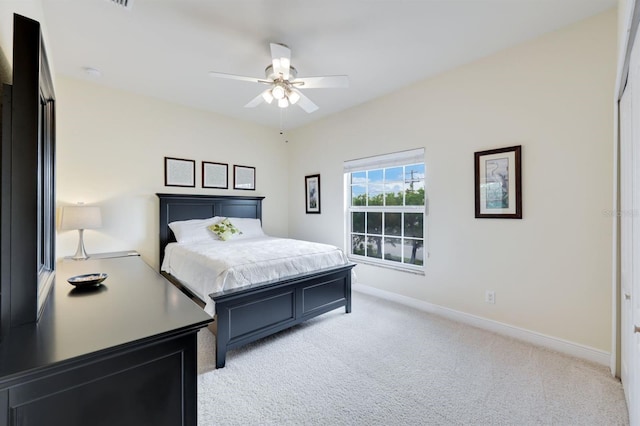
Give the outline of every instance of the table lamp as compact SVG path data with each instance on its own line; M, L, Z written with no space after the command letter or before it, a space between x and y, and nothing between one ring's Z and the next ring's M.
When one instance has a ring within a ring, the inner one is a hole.
M61 223L61 230L72 230L77 229L79 232L79 238L77 250L75 254L71 259L78 260L85 260L89 258L85 250L83 239L83 231L86 229L93 229L101 227L101 212L99 207L95 206L73 205L75 206L64 206L62 210Z

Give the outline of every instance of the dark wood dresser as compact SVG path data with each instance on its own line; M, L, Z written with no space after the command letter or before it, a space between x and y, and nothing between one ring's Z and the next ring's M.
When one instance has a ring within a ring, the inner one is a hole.
M107 425L197 425L197 332L213 319L136 255L122 257L95 258L84 261L63 260L57 263L56 280L41 318L37 323L14 328L2 337L0 343L0 425L62 425L66 426ZM108 273L108 277L101 286L92 291L79 291L65 280L72 276L98 272Z

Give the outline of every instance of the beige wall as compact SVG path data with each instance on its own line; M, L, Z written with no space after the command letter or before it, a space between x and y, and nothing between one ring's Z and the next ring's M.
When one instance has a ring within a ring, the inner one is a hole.
M89 83L59 77L56 82L58 158L57 194L58 206L79 201L101 204L104 211L104 228L84 235L89 252L137 249L152 266L157 267L157 192L235 193L234 191L192 190L163 187L163 156L174 156L195 159L257 166L257 195L265 195L265 225L268 233L343 245L343 160L425 146L429 202L428 229L428 258L425 277L362 265L356 267L360 283L606 351L611 349L611 217L602 212L610 211L612 195L612 103L616 58L616 11L612 11L449 72L291 133L288 145L283 144L273 130L149 98L108 89ZM481 220L473 218L473 151L521 144L523 148L524 220ZM322 215L304 215L304 174L322 173ZM0 47L5 54L11 51L6 29L7 14L26 4L35 12L25 14L39 20L39 1L17 2L0 2ZM74 253L78 233L61 232L58 236L58 257ZM484 304L485 289L496 290L496 305Z
M294 237L344 245L344 218L342 162L351 159L419 147L426 148L428 205L428 252L425 277L366 265L356 266L359 283L606 351L611 349L611 262L612 142L613 128L612 97L615 81L616 51L616 11L609 12L449 72L290 133L290 235ZM473 152L512 145L523 146L523 220L474 219ZM303 176L320 172L322 181L322 215L304 215ZM486 289L497 292L494 306L483 302Z
M263 215L266 233L277 236L287 236L287 210L280 207L287 205L288 168L286 158L286 144L281 141L277 131L151 98L114 90L78 80L58 78L56 90L57 100L57 207L78 202L103 206L103 227L99 230L85 230L85 245L88 252L98 252L137 249L146 262L158 267L158 201L155 193L186 193L256 195L265 196ZM256 167L256 191L213 190L201 188L200 168L202 160L229 163L230 175L233 163ZM164 187L164 156L196 160L196 188ZM58 232L57 256L73 255L77 242L77 231Z

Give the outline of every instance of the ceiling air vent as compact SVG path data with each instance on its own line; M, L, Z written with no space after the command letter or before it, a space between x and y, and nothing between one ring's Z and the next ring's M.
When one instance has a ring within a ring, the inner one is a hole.
M111 3L126 9L130 10L132 7L133 0L109 0Z

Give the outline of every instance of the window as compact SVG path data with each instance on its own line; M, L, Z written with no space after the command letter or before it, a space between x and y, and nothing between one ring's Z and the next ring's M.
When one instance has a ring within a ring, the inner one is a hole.
M420 149L345 162L345 170L347 202L347 251L354 260L374 263L409 270L422 270L424 264L425 218L425 175L424 150Z

